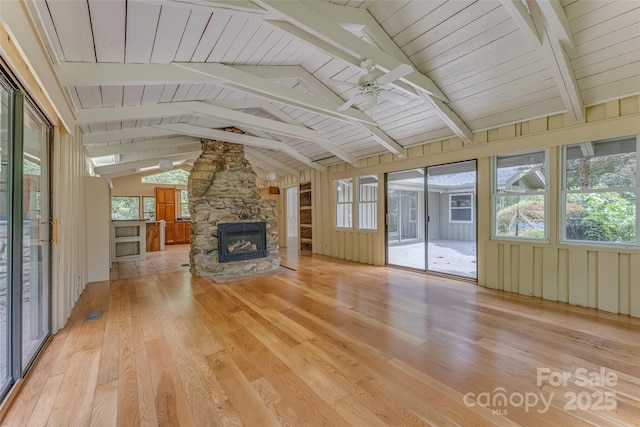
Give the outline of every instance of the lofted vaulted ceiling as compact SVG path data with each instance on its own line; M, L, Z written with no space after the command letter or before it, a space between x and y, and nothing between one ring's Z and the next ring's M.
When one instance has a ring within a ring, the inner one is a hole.
M192 162L199 154L199 138L224 139L246 145L246 156L258 173L295 174L310 167L320 170L336 162L356 163L359 158L390 151L401 157L404 147L454 136L470 142L474 131L565 111L575 121L584 121L584 106L640 92L640 3L636 1L556 0L343 1L241 0L52 0L32 2L29 6L83 132L86 148L100 176L113 177L135 173L168 158L176 164ZM372 110L362 111L359 104L340 112L338 106L359 93L359 89L339 81L355 83L362 72L359 65L365 57L374 60L379 75L405 63L415 70L386 87L407 100L403 106L382 100ZM240 128L245 134L222 133L226 127Z

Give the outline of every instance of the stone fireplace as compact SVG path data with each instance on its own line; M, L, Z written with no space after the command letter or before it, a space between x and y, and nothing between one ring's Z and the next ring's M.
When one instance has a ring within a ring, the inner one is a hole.
M256 174L244 156L244 149L243 145L219 141L202 139L202 155L196 160L189 177L189 207L191 215L190 271L196 275L227 279L234 277L271 271L279 268L280 260L278 252L277 212L274 200L261 200L256 183Z

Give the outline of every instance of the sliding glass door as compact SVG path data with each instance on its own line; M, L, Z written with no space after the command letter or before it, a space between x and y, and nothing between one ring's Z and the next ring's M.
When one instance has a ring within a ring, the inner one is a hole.
M49 136L48 126L33 109L26 107L24 111L22 166L22 188L23 192L22 221L23 252L22 267L22 358L23 366L27 366L48 335L49 331L49 238L48 146Z
M50 147L50 127L9 78L0 73L0 302L0 400L4 399L13 384L26 373L50 333L50 226L49 184L50 180L49 153Z
M10 321L10 311L9 298L10 284L8 255L9 251L8 242L10 226L9 222L10 202L10 178L9 167L11 156L9 151L10 125L11 121L10 110L11 93L5 84L0 79L0 98L1 102L0 111L0 257L4 260L0 264L0 378L2 397L6 394L12 382L11 368Z
M389 264L425 270L426 266L425 249L425 217L424 202L425 186L423 169L410 170L387 174L387 259Z
M458 163L433 166L391 173L387 173L387 260L388 264L476 279L477 274L476 263L476 161L467 161Z
M429 167L427 168L428 208L428 254L427 269L431 271L476 279L477 275L476 258L476 161L463 162Z

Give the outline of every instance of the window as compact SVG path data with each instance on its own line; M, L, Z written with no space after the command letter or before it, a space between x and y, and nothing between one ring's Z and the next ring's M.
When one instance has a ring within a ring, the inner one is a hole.
M638 244L637 230L638 226L638 205L640 198L639 171L640 135L613 139L569 145L563 148L562 223L562 239L569 241L586 241L617 244Z
M469 223L473 222L473 193L454 193L449 195L449 222L454 223Z
M185 218L189 218L190 216L189 206L188 191L189 190L180 190L180 217Z
M141 180L142 183L160 184L173 185L187 185L189 175L189 171L182 169L175 169L170 171L159 173L142 177Z
M139 197L124 197L118 196L116 197L111 197L112 220L123 220L138 219L140 218L139 209Z
M547 239L546 219L547 215L546 156L546 151L540 151L500 156L496 157L494 161L493 180L493 217L493 236L498 237L532 239Z
M352 216L353 194L353 187L351 178L335 180L336 198L336 227L344 228L348 228L352 227Z
M358 228L363 229L377 229L377 202L378 180L376 175L370 175L366 176L358 177Z
M155 197L149 197L145 196L143 199L143 218L151 221L155 221L156 217L156 201Z

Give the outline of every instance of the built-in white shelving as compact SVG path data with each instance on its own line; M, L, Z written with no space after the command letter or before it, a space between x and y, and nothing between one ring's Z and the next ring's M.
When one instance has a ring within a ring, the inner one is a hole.
M146 221L137 221L125 220L123 221L112 221L111 240L112 244L111 253L112 261L115 262L126 260L137 260L146 258Z

